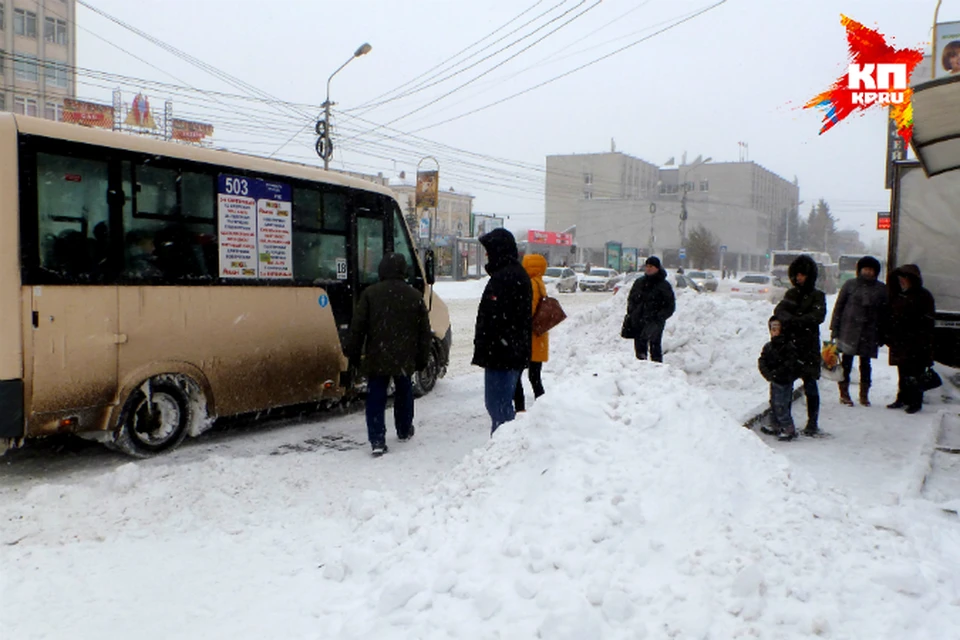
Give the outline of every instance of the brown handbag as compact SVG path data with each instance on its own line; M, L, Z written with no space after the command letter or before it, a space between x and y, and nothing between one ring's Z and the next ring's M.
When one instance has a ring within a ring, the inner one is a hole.
M558 300L550 297L543 297L538 305L535 312L532 317L532 327L534 334L538 336L543 335L563 321L567 317Z

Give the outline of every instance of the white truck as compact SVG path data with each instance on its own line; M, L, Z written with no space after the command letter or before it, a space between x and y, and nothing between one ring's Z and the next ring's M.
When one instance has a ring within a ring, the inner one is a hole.
M889 272L903 264L917 264L921 270L924 286L933 294L936 304L935 359L942 364L953 367L960 367L960 170L951 170L928 177L919 161L910 160L895 162L891 203L891 226L889 237L887 264Z

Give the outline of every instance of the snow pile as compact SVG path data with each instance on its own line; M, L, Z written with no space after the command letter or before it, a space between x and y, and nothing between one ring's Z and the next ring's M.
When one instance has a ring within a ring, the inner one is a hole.
M476 280L457 281L449 280L438 280L434 286L434 291L444 300L478 300L480 299L488 281L488 275Z
M767 322L773 311L773 305L766 301L747 301L714 294L700 294L686 290L678 290L676 312L666 324L663 340L664 362L689 374L694 385L715 392L715 400L739 418L747 410L766 400L767 384L759 374L756 363L764 343L769 340ZM589 310L570 318L551 333L551 369L565 376L575 373L581 355L595 353L627 353L633 359L633 341L620 338L620 331L626 308L628 290L621 290L617 295Z
M955 575L960 562L954 542L912 529L892 511L878 512L878 526L827 494L732 419L703 392L691 387L680 370L625 358L583 354L579 373L561 386L447 474L411 510L380 494L368 492L352 511L358 522L354 543L326 555L324 573L331 594L322 602L331 636L347 638L655 638L930 637L948 637L960 624Z

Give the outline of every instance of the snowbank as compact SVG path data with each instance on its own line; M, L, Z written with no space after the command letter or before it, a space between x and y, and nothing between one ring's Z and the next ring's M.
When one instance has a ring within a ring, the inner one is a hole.
M393 504L389 496L368 492L351 509L359 524L354 541L325 557L324 579L335 586L324 606L332 636L348 638L639 638L950 637L960 625L955 573L959 558L952 542L910 528L905 517L889 510L867 517L827 494L732 419L705 393L689 385L685 373L624 355L580 353L578 370L551 394L551 403L540 402L436 483L414 507Z
M754 407L767 401L767 383L759 374L756 363L764 343L768 340L767 321L772 314L773 305L766 301L746 301L715 294L702 294L680 289L677 293L677 311L666 325L663 342L664 362L689 374L694 385L711 391L716 401L740 420ZM625 353L633 357L633 341L620 338L620 329L625 312L628 291L624 289L610 299L567 320L551 333L551 356L552 370L562 376L574 374L582 356L593 353Z
M488 281L488 276L475 280L458 281L448 280L439 280L435 283L434 288L435 292L444 300L460 300L464 299L479 300Z

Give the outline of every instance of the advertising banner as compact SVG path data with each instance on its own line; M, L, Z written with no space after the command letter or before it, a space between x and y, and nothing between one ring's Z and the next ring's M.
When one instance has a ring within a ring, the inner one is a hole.
M439 190L439 171L425 171L423 172L418 172L415 199L415 206L418 208L433 208L437 207Z
M621 269L621 259L622 245L618 242L608 242L606 245L606 267L620 271Z
M292 278L292 210L291 189L289 185L238 176L222 174L218 177L218 214L220 257L220 276L224 278L260 278L275 279Z
M134 127L141 128L156 129L157 125L153 117L148 98L142 94L137 94L134 99L131 105L126 118L124 124Z
M99 128L112 129L114 125L114 110L112 106L83 101L65 97L63 105L63 121L70 123Z
M933 58L932 62L936 78L946 77L960 73L960 22L943 22L936 25L934 35L933 48ZM918 79L923 81L930 80L929 76Z
M637 265L639 252L637 248L623 248L622 251L621 264L623 271L628 272L637 271Z
M220 278L249 278L253 279L257 277L257 250L256 217L257 203L253 196L252 179L221 174L218 179L218 203Z
M573 238L572 234L559 233L535 230L529 230L527 241L532 244L542 244L566 246L572 246L573 242Z
M209 124L178 119L172 119L172 138L176 140L196 143L202 141L205 137L213 135L213 125Z

